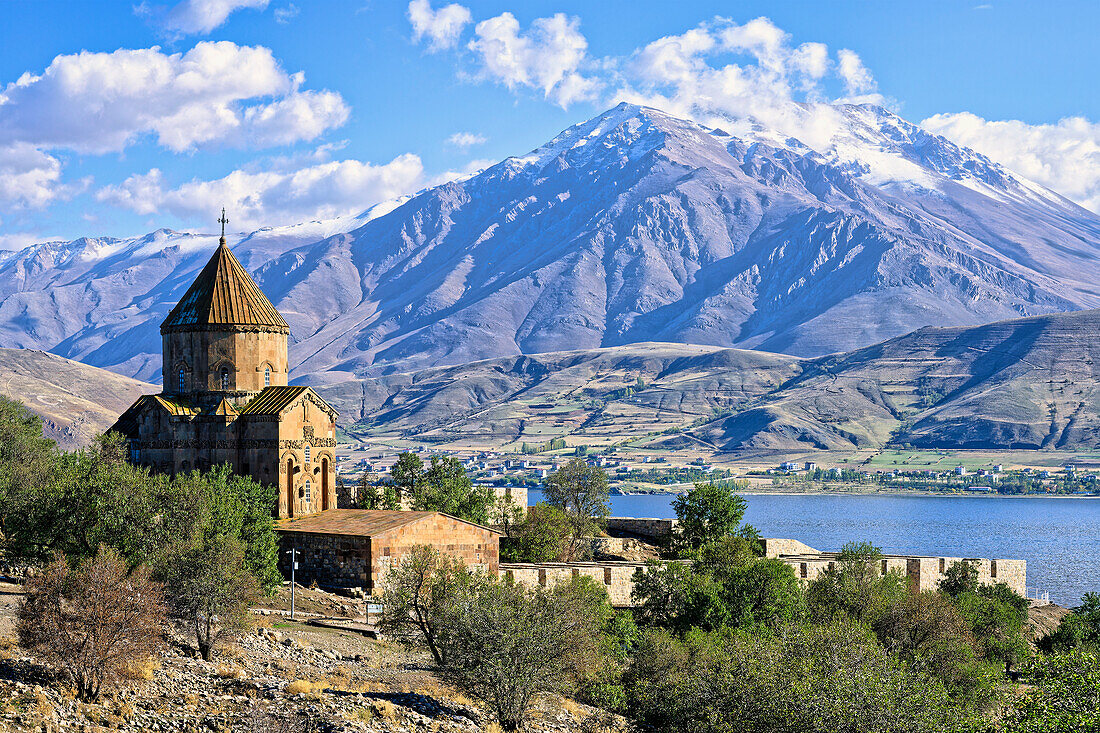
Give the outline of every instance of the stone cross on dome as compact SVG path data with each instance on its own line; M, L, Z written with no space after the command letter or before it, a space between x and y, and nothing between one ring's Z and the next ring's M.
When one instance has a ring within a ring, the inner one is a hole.
M221 233L220 244L224 245L226 244L225 235L225 225L230 221L226 218L224 206L222 209L221 218L218 219L218 222L221 223Z

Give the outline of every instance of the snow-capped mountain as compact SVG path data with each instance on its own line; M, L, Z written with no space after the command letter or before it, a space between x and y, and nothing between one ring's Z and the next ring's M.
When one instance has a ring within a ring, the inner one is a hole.
M748 347L813 356L863 346L927 325L972 325L1006 318L1100 306L1100 217L877 106L828 107L834 126L824 141L808 142L745 122L712 129L647 108L623 104L572 128L525 156L510 158L476 175L427 190L352 219L258 231L240 239L233 248L292 326L295 374L326 378L464 362L498 356L656 341ZM88 240L38 245L0 259L0 346L33 346L145 379L158 379L160 344L157 326L213 250L214 238L160 231L134 240Z

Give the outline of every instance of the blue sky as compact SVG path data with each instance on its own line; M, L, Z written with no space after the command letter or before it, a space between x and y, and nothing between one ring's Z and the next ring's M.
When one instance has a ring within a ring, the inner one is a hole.
M239 229L347 214L537 146L571 124L589 118L622 98L648 102L701 121L746 114L781 125L781 107L794 101L872 101L986 154L1095 210L1100 209L1100 48L1092 34L1100 24L1100 3L968 2L509 2L213 0L176 3L46 2L0 3L0 247L13 248L49 238L140 234L160 226L211 231L222 202Z

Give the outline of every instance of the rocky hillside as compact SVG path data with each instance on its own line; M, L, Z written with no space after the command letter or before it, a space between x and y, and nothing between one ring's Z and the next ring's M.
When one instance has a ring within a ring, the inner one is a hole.
M53 439L64 449L69 450L86 445L94 435L107 429L138 396L159 391L159 387L44 352L34 350L0 349L0 394L21 401L44 420L46 437Z
M874 105L829 107L834 131L813 146L752 124L712 130L649 108L622 105L565 131L544 146L470 176L345 220L260 231L237 239L234 249L293 327L292 363L299 378L336 380L517 355L661 342L749 348L806 356L856 349L927 325L964 326L1029 315L1098 307L1100 217ZM42 244L0 257L0 345L39 348L154 382L160 377L158 325L214 248L214 238L160 231L132 240L87 239Z
M897 442L932 448L1100 448L1100 311L1095 310L1004 321L972 328L927 328L851 352L808 359L765 352L680 344L654 343L519 356L316 385L321 394L341 412L341 426L352 436L400 434L438 441L475 438L499 445L520 441L539 443L561 436L576 444L597 437L642 440L667 447L688 446L710 450L751 451L870 448ZM69 449L82 444L116 418L139 394L160 391L157 387L39 351L2 349L0 353L0 393L20 399L46 419L48 434Z

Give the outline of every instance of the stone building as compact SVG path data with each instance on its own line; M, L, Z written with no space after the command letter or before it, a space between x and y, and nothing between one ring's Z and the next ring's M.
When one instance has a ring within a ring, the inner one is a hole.
M336 509L319 514L280 521L276 526L283 552L279 553L284 575L289 576L290 549L294 548L297 559L296 582L304 584L316 583L324 587L360 588L369 593L377 593L387 570L399 562L417 545L427 545L444 554L461 559L470 568L496 574L499 568L499 532L440 512Z
M161 394L141 396L111 428L127 437L130 461L164 473L176 473L228 463L237 474L249 475L260 483L279 486L278 517L293 517L336 508L336 411L309 387L288 385L288 325L226 245L224 231L217 250L161 326L163 353L163 388Z

